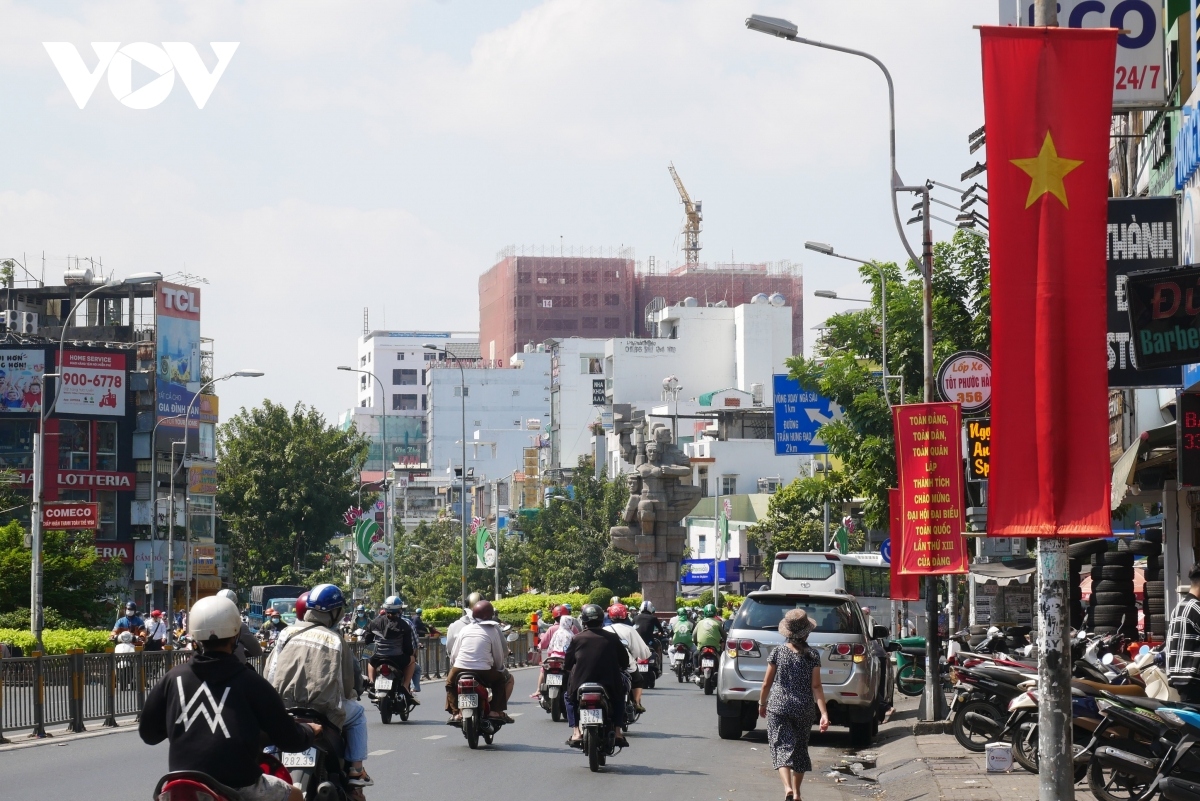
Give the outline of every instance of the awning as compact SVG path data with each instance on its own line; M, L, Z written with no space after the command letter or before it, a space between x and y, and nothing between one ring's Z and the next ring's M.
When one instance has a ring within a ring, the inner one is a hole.
M1174 446L1176 439L1176 425L1170 424L1153 429L1143 431L1136 442L1129 446L1117 461L1113 468L1111 487L1110 507L1113 511L1120 506L1128 492L1131 485L1135 483L1135 474L1140 456L1152 450Z
M1036 570L1036 559L1015 559L1007 562L991 563L974 563L970 565L969 571L973 580L981 584L985 584L990 581L994 581L1001 586L1006 586L1014 581L1021 584L1025 584L1029 582L1032 575Z

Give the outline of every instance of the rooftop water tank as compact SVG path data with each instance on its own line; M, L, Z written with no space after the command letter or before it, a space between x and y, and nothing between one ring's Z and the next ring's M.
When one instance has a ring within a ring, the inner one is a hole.
M782 307L786 305L786 298L780 293L776 292L770 295L769 301L772 306L778 307Z
M765 304L769 303L769 297L764 293L758 293L753 296L750 302L753 304Z

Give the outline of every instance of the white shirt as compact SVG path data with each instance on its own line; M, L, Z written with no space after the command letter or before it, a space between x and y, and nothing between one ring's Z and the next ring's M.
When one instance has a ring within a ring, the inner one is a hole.
M631 663L635 660L648 660L651 656L650 650L635 628L625 623L610 623L605 629L617 634L625 645L631 657ZM632 670L636 670L636 663L630 665Z
M499 622L488 620L486 621L475 621L463 627L456 638L450 654L452 667L469 670L485 670L491 668L502 670L506 667L507 648L500 631Z
M161 618L156 619L152 619L147 629L147 634L150 639L161 640L165 640L166 634L166 625Z
M453 622L447 627L446 636L446 645L447 653L452 653L456 639L464 627L474 621L472 616L468 610L463 616Z

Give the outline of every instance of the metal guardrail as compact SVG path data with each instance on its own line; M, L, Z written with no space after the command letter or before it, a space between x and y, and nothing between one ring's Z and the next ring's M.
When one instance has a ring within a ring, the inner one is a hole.
M0 743L6 742L4 734L16 730L32 730L30 736L46 737L46 727L65 724L69 732L83 732L87 722L98 721L105 727L117 726L117 718L140 714L148 692L173 668L193 655L193 651L165 651L147 652L139 650L132 653L87 654L79 651L61 655L0 658ZM421 638L417 656L423 679L442 679L450 670L449 654L440 638ZM523 667L540 662L533 633L523 632L518 640L510 645L508 667ZM263 655L249 660L248 664L260 674L264 673L270 653L268 649ZM365 675L367 658L362 643L349 643Z

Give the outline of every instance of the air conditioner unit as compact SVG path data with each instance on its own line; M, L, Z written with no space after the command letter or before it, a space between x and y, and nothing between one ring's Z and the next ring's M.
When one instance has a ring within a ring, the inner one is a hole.
M13 310L7 310L0 313L0 320L8 330L16 332L19 328L20 318L20 312Z
M36 312L20 312L18 322L18 332L22 334L33 335L37 333L38 329L38 316Z

